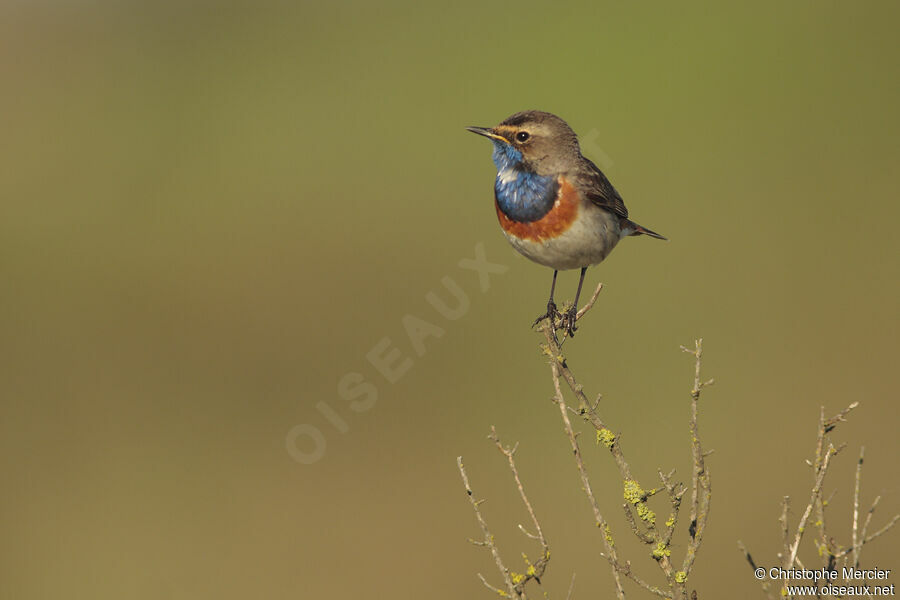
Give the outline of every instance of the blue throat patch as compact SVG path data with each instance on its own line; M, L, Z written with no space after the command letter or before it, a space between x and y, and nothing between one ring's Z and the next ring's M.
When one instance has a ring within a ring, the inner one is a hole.
M512 220L520 222L532 222L540 219L547 214L554 204L558 189L556 178L551 176L541 176L523 169L521 153L511 145L497 140L492 140L494 149L492 157L499 173L495 182L495 197L502 212Z

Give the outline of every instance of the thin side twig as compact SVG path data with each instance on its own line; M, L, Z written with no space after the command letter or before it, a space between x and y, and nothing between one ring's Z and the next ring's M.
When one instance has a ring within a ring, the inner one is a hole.
M682 568L682 572L689 575L691 571L705 531L708 519L711 495L711 484L699 435L698 418L698 405L702 389L714 384L713 378L704 382L701 378L702 350L702 338L695 340L694 350L681 346L684 352L691 354L695 357L695 369L693 386L691 392L691 415L690 420L691 444L693 461L691 507L691 538L687 548Z
M826 533L826 510L834 493L825 499L823 492L824 481L833 458L848 445L843 443L836 446L830 440L830 435L838 423L845 422L848 414L859 406L859 402L853 402L834 416L826 419L824 407L820 407L814 457L805 461L813 470L813 485L809 500L793 534L790 533L788 524L789 496L783 496L781 515L779 519L782 541L782 549L777 555L784 569L794 568L807 569L798 556L798 548L809 523L811 514L815 510L819 534L812 540L824 562L823 569L830 572L836 571L839 565L847 566L848 558L852 558L854 568L858 568L862 546L889 531L900 519L900 514L894 517L876 533L867 535L872 515L880 500L880 496L875 498L861 527L859 511L861 492L862 470L866 449L861 447L855 473L851 522L851 544L844 548ZM757 568L745 547L739 543L739 548L753 569ZM788 597L787 583L785 579L781 589L782 596ZM762 580L766 593L772 598L768 583Z
M573 573L568 592L566 598L566 600L571 600L572 597L574 592L575 581L576 575L574 571Z
M738 546L739 550L744 556L753 571L756 572L759 567L755 562L750 553L746 548L742 541L738 540ZM767 597L771 600L775 600L775 597L772 592L770 583L764 578L756 578L761 582L761 586Z
M861 482L861 475L865 452L865 447L861 446L855 474L855 481L853 499L852 536L852 543L853 561L854 565L859 565L859 555L861 548L859 541L858 531L859 519L859 501Z
M576 321L581 319L594 305L597 300L599 295L603 288L603 282L599 283L588 302L576 313Z
M617 598L624 600L625 594L619 571L616 567L618 563L617 553L608 524L601 512L590 483L577 439L569 418L565 399L560 386L560 375L557 360L551 361L556 401L559 406L565 430L570 442L583 488L591 506L597 527L601 530L604 546L611 563Z
M601 396L593 403L589 402L582 386L576 379L563 354L549 322L542 327L546 340L545 353L549 356L554 389L553 400L559 407L566 433L570 441L583 488L588 498L597 526L604 530L605 557L613 567L617 595L621 598L624 593L618 575L627 577L649 592L667 598L687 599L686 580L692 569L708 517L710 494L709 476L704 460L710 453L704 451L699 439L698 424L698 403L700 389L714 382L699 380L700 370L701 339L696 341L695 380L691 396L692 400L690 425L693 472L692 520L689 541L682 569L677 571L671 560L671 544L683 495L688 491L682 484L671 481L673 473L667 476L659 472L663 487L645 491L632 476L630 467L621 448L621 435L613 432L604 422L597 412ZM601 514L588 478L580 447L569 417L569 412L581 417L595 429L598 443L605 446L613 458L623 482L626 501L623 507L626 520L635 536L643 543L655 545L651 555L665 575L669 590L661 590L632 573L630 563L623 564L618 560L607 523ZM667 490L671 512L664 526L657 524L656 515L647 505L648 500L663 489ZM560 381L565 381L577 401L578 410L567 406ZM580 318L592 307L602 287L598 286L590 302L575 314Z
M818 497L821 492L823 482L827 471L834 446L829 444L828 449L825 455L813 488L811 494L810 502L806 507L797 527L793 542L790 546L784 561L784 569L792 568L796 562L799 545L804 533L811 513Z
M648 583L632 572L630 561L623 565L614 561L607 555L603 554L602 556L607 559L614 569L621 573L625 576L644 589L653 594L662 598L673 599L672 593L663 590L658 587Z
M531 534L519 523L519 528L527 537L537 540L541 546L541 557L529 566L533 568L533 572L525 572L526 580L533 579L539 583L549 561L550 557L549 545L544 535L542 527L528 498L518 472L514 457L518 445L506 448L501 441L493 425L489 437L495 444L500 452L506 457L521 498L531 518L536 534ZM518 587L522 587L525 582L520 582Z
M506 592L489 584L479 572L478 576L482 582L490 589L499 594L508 593L508 597L515 598L521 597L512 581L509 571L504 564L501 557L498 549L494 542L494 536L490 531L486 522L480 510L479 506L483 501L476 500L470 485L468 477L463 464L462 458L460 455L457 459L457 463L464 485L466 492L475 513L478 522L483 534L483 541L475 543L489 548L499 571L503 577L506 588Z
M782 544L782 556L787 556L790 550L789 541L789 530L788 515L790 507L790 497L786 495L782 499L782 512L779 521L781 526Z

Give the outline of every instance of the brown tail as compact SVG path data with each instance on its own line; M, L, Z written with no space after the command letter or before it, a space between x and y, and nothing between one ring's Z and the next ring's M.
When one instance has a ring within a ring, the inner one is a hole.
M629 220L626 224L628 228L632 228L633 232L628 235L634 236L641 235L647 235L654 238L668 241L668 238L649 229L643 227L634 222Z

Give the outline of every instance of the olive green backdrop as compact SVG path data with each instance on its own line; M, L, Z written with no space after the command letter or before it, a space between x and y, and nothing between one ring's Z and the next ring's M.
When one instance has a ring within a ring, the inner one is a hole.
M519 466L554 552L545 581L553 597L564 597L574 571L577 598L612 596L610 574L551 397L552 383L530 322L543 309L551 272L516 255L503 239L493 214L491 146L462 127L493 124L519 109L538 108L561 114L582 137L584 152L604 167L638 221L672 240L628 239L587 280L607 287L567 351L590 395L603 391L602 414L618 432L641 483L652 487L657 467L689 474L687 417L693 363L677 346L705 338L705 374L718 381L703 398L701 426L713 479L712 519L692 580L703 598L761 597L735 543L743 538L763 566L775 565L780 496L793 495L795 524L813 482L808 467L820 404L831 414L854 400L862 405L834 435L850 444L830 475L832 532L848 541L854 458L861 443L868 449L862 501L885 495L874 524L899 511L897 415L900 249L896 181L900 154L898 4L890 2L641 3L96 2L4 1L0 10L0 282L0 596L7 598L490 598L474 573L499 581L488 553L466 542L479 534L454 462L461 454L507 562L521 571L520 554L538 551L514 526L526 518L502 458L484 437L493 423L507 442L520 441ZM624 554L649 580L658 581L646 548L635 547L620 516L621 491L611 459L588 444L586 458ZM451 303L445 276L468 297L457 320L442 317L424 297L432 291ZM896 534L865 549L866 565L899 570ZM508 268L483 282L459 261L473 258L480 243L488 260ZM405 331L412 316L439 328L416 349ZM373 349L406 370L389 381L366 357ZM576 276L562 274L560 297L573 297ZM819 564L807 545L806 566Z

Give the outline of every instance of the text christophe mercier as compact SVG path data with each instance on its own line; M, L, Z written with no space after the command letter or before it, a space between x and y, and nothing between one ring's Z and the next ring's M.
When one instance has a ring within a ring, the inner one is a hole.
M818 581L853 580L885 580L889 578L891 573L891 569L858 569L845 567L840 570L816 569L803 569L791 568L787 569L776 567L765 569L761 567L755 570L756 579L763 579L767 577L772 580L791 580L795 581L804 580Z

